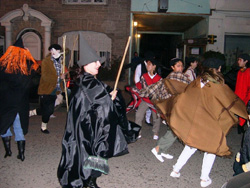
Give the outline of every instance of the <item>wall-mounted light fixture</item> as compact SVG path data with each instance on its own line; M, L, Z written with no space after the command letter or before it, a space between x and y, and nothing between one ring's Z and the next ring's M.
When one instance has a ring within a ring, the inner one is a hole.
M138 39L139 38L142 36L139 34L136 35Z
M138 22L134 21L133 25L134 23L134 27L136 27L138 24Z

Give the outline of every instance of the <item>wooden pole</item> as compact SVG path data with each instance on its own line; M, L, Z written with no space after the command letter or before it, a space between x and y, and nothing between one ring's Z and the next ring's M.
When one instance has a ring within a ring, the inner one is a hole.
M119 69L116 79L115 85L114 86L114 90L112 91L116 91L120 76L123 66L127 52L130 42L131 38L131 36L129 36L125 50L123 56ZM112 100L114 100L114 96L112 96Z
M64 35L63 38L63 62L62 73L65 74L65 65L66 51L66 35ZM63 82L64 82L64 86L65 94L66 102L67 112L68 110L68 97L67 90L66 81L64 77Z

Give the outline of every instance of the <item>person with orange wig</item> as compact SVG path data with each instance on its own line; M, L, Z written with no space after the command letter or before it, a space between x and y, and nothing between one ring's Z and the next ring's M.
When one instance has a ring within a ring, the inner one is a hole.
M9 46L4 55L0 59L0 104L0 134L2 138L6 152L4 158L12 155L11 146L11 139L12 133L10 129L12 124L15 135L15 141L17 142L18 150L18 154L17 158L24 162L25 140L24 135L26 135L28 131L29 117L29 90L32 76L38 68L39 64L35 60L28 49L24 48L21 36L12 46Z

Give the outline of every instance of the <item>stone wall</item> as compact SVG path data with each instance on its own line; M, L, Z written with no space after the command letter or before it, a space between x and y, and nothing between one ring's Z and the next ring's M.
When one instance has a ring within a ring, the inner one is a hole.
M12 43L14 43L17 36L20 32L27 28L32 28L34 30L38 31L41 37L42 42L44 39L44 27L41 26L41 21L38 19L33 17L29 17L29 21L25 21L20 17L18 17L12 20Z

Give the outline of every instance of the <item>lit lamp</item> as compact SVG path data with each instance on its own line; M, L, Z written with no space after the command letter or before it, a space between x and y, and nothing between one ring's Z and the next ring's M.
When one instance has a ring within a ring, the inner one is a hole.
M136 27L138 24L139 23L135 21L134 23L134 27Z
M139 34L137 34L137 38L140 38L142 36Z

